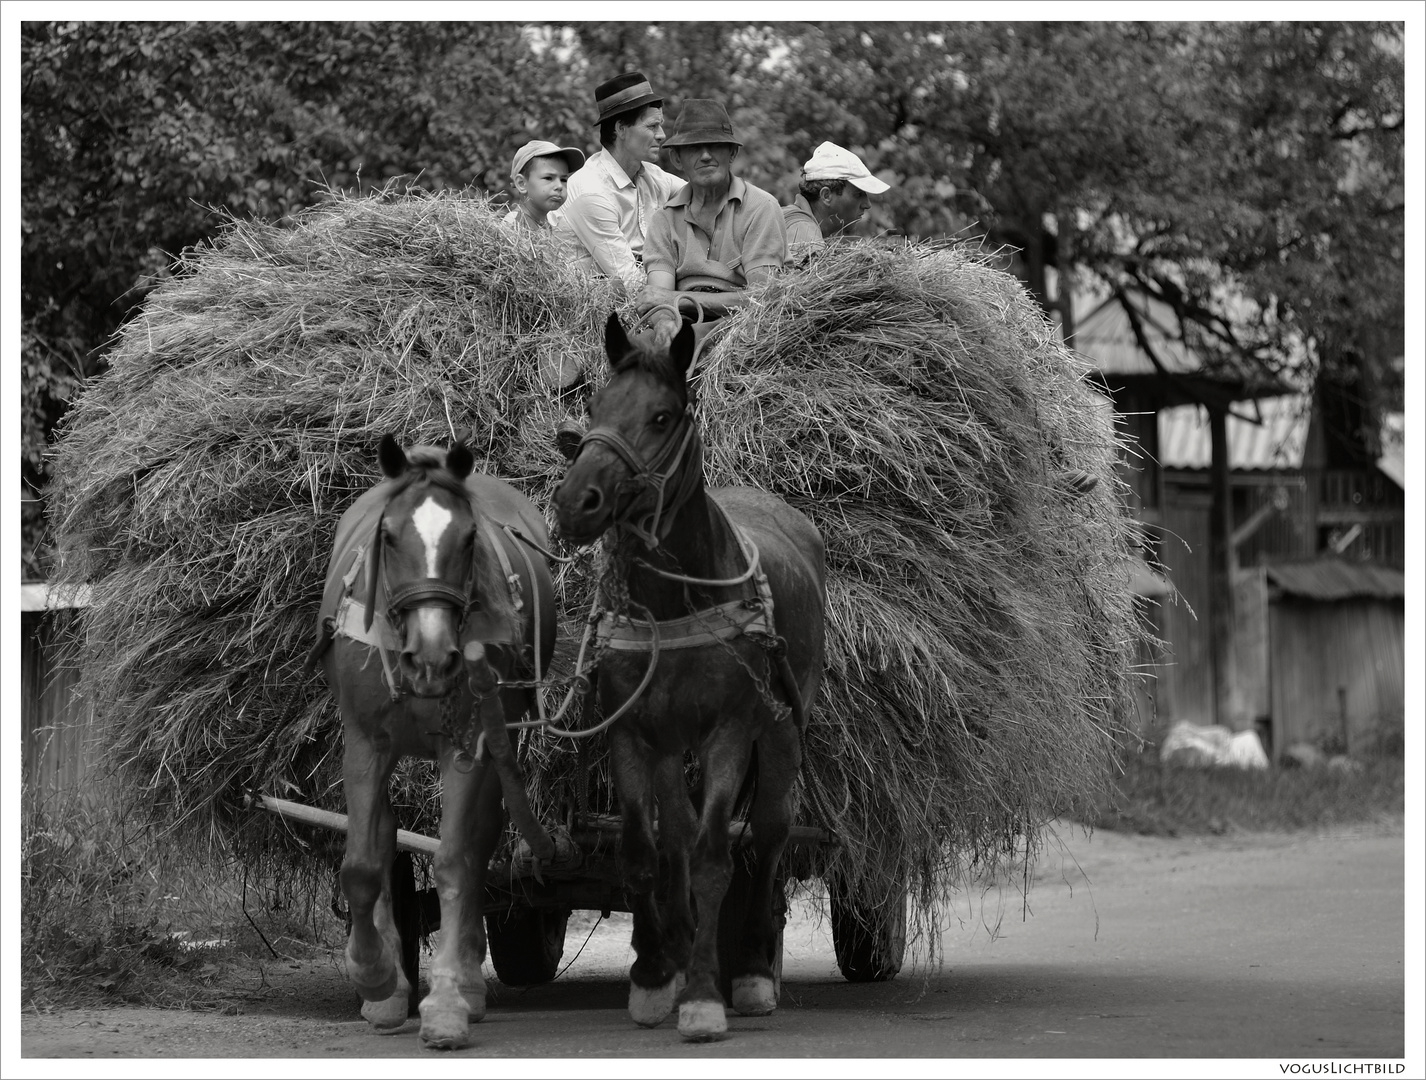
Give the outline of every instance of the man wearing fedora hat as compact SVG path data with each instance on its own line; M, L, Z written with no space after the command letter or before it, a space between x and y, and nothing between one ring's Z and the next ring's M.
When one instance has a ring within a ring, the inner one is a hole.
M563 208L552 216L559 238L578 264L622 283L630 294L637 291L646 283L642 260L648 223L664 202L683 182L654 164L664 136L662 98L655 94L644 75L635 71L622 74L599 85L595 92L601 148L569 179L567 200Z
M682 108L672 136L664 143L688 181L655 216L647 239L645 257L648 285L639 297L638 310L651 315L656 339L673 334L680 323L675 313L685 299L694 298L705 316L719 317L745 302L747 288L770 278L786 260L786 229L776 197L732 174L732 165L743 143L735 137L728 111L718 100L689 99Z
M790 262L799 262L812 251L822 246L826 238L842 232L859 220L869 208L871 196L889 190L889 185L871 174L857 155L833 143L823 141L804 165L798 194L793 203L782 210L787 228Z

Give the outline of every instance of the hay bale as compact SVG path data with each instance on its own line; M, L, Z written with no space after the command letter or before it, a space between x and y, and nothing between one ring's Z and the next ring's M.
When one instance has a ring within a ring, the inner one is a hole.
M1114 744L1127 725L1129 667L1138 633L1126 565L1130 525L1122 512L1112 430L1082 384L1082 372L1016 282L964 247L887 249L850 243L773 283L730 322L699 382L710 483L752 483L780 494L815 520L828 542L829 648L824 690L809 728L803 816L840 837L834 867L870 898L911 884L923 913L973 865L997 869L1036 847L1047 821L1090 810L1109 781ZM468 427L483 464L546 506L563 469L551 432L575 407L539 374L571 357L598 377L609 286L568 273L542 238L506 236L484 200L446 195L334 200L284 227L235 220L211 247L187 256L113 346L109 371L80 397L59 442L52 514L64 547L63 579L94 587L82 649L83 691L97 703L115 760L163 819L225 832L234 793L255 777L279 793L340 810L339 721L321 679L298 685L336 518L378 476L374 451L382 433L437 444ZM535 803L552 814L604 760L602 741L586 762L566 743L536 735L521 747ZM433 769L410 763L396 785L403 827L435 831ZM592 558L560 573L566 641L576 633L594 577ZM1074 467L1099 478L1089 495L1072 495L1063 478ZM280 830L242 833L248 856L267 851Z

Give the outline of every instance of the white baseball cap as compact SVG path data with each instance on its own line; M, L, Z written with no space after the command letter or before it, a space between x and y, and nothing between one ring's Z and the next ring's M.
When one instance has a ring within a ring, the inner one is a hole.
M807 181L828 180L846 180L867 194L879 194L888 190L890 185L872 175L857 155L830 142L822 142L803 168L803 179Z
M518 175L532 159L539 157L559 157L565 160L571 172L578 171L585 162L585 155L581 150L571 147L560 147L554 143L542 140L532 140L520 147L516 152L512 161L511 176Z

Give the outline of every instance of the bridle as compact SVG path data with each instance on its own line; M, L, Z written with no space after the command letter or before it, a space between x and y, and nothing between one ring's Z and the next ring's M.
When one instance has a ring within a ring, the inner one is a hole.
M415 607L433 603L451 607L460 614L456 633L458 641L470 613L479 603L476 591L476 556L472 545L464 584L459 589L442 578L428 577L414 580L394 589L390 587L385 565L383 533L386 511L385 506L377 520L367 567L368 597L365 620L368 631L374 618L376 583L379 578L388 583L386 618L393 630L400 635L406 612ZM467 498L466 507L474 524L479 526L480 516Z
M622 434L607 425L593 427L582 437L576 457L590 443L600 443L610 448L627 466L631 475L616 485L617 492L629 491L635 493L621 512L616 508L613 518L615 525L635 535L651 550L667 537L678 510L687 503L702 480L703 443L689 405L685 404L679 412L677 422L656 454L646 462ZM644 491L652 491L655 497L653 508L638 515L634 512ZM669 485L681 469L682 475L670 498Z

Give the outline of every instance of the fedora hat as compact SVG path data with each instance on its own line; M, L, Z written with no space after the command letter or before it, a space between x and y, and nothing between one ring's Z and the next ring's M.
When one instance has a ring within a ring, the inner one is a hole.
M647 79L641 72L629 71L597 85L595 92L595 99L599 115L597 124L602 124L611 118L650 104L662 105L663 98L654 93Z
M721 102L711 99L688 99L681 109L672 134L663 144L664 148L703 144L729 144L741 147L743 142L735 137L728 112Z

